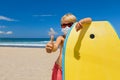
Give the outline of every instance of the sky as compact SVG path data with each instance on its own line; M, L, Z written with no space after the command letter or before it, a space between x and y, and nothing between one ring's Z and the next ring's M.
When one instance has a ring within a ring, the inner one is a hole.
M3 37L12 38L47 38L49 37L48 33L50 30L50 28L52 28L57 32L56 37L62 34L60 24L60 20L63 15L67 13L71 13L75 15L76 16L78 21L83 18L87 17L91 17L93 21L109 21L113 26L119 36L120 36L120 4L119 0L0 0L0 38L5 38Z

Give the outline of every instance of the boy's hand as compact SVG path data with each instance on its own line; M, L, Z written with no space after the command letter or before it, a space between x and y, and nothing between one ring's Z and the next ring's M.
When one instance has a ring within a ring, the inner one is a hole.
M78 31L83 28L82 24L78 22L75 27L76 29L76 31Z
M76 27L76 31L78 31L87 25L87 26L91 24L92 20L91 18L83 18L85 19L81 19L77 24Z
M51 35L51 40L50 41L46 46L46 50L49 54L50 53L53 51L54 45L53 40L54 42L54 37L55 36Z

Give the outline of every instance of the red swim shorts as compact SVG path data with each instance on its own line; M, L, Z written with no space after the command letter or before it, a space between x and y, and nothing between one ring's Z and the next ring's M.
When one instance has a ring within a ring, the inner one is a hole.
M62 70L59 65L55 63L54 67L53 68L52 76L52 80L62 80Z

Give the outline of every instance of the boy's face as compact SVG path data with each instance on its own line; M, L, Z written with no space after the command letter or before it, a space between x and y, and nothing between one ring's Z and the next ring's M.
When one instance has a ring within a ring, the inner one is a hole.
M65 22L61 24L61 28L64 28L68 26L69 27L71 27L73 23L71 22Z
M64 34L65 36L67 34L70 29L71 25L72 27L73 22L66 22L64 21L61 25L62 30L61 30Z

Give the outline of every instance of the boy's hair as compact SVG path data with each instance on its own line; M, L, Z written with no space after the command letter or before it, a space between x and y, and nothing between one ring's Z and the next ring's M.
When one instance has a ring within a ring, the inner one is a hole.
M77 21L76 17L72 14L70 13L68 13L64 15L61 19L61 24L62 24L66 21L72 23L73 23Z

